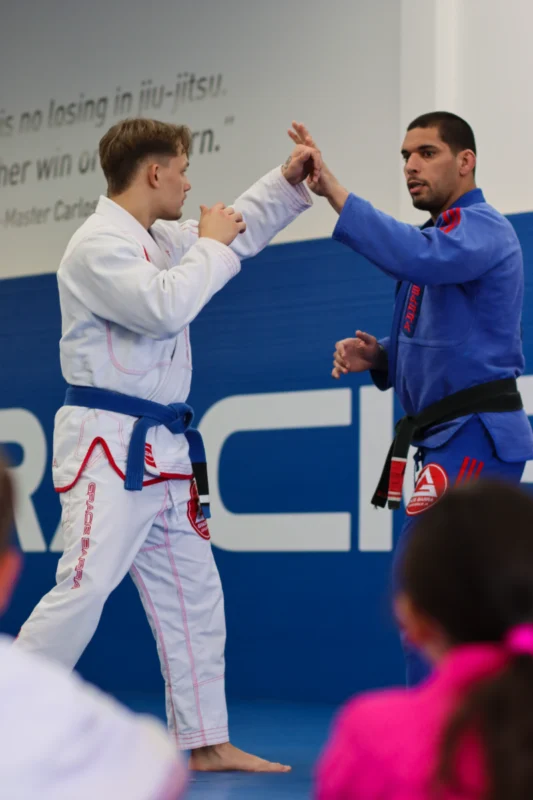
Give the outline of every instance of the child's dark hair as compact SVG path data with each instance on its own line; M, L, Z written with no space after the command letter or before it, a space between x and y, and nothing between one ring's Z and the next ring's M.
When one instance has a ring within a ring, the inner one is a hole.
M486 481L451 490L437 504L422 515L411 533L400 564L400 585L417 609L441 625L452 646L470 643L500 643L514 626L533 623L533 496L510 484ZM506 666L494 676L478 682L467 692L444 732L440 761L435 779L435 788L461 791L461 781L456 769L458 750L466 735L475 734L483 748L488 790L485 800L522 800L533 797L533 654L509 655Z

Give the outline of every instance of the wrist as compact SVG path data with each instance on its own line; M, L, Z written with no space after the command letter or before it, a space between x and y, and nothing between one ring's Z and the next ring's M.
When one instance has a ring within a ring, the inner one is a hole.
M378 350L376 354L372 368L373 370L384 371L388 370L388 356L387 351L383 345L378 343Z
M349 192L336 180L328 186L326 196L330 204L339 215L341 213L349 196Z
M299 182L293 177L289 175L285 174L287 173L288 164L284 164L281 168L281 172L283 177L284 177L288 184L292 186L297 185L295 184Z

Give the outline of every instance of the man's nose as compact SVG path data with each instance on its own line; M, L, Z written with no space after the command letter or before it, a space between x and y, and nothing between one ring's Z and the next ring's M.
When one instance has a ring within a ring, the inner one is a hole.
M411 154L407 160L405 164L405 170L406 174L412 174L420 172L420 157L416 154Z

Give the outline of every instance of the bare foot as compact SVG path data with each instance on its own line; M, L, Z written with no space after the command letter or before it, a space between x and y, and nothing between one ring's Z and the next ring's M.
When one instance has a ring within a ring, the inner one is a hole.
M290 772L291 767L263 759L245 752L235 747L230 742L197 748L191 751L189 763L189 769L197 771L215 772L220 771L269 772Z

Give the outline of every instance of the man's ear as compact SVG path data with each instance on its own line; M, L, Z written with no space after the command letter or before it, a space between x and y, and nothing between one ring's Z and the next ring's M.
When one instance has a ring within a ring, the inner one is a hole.
M156 188L159 184L159 175L160 165L157 163L150 163L147 167L147 173L146 171L147 180L151 188Z
M464 177L473 172L476 166L477 158L475 154L472 150L465 150L458 154L459 162L459 171L462 177Z

